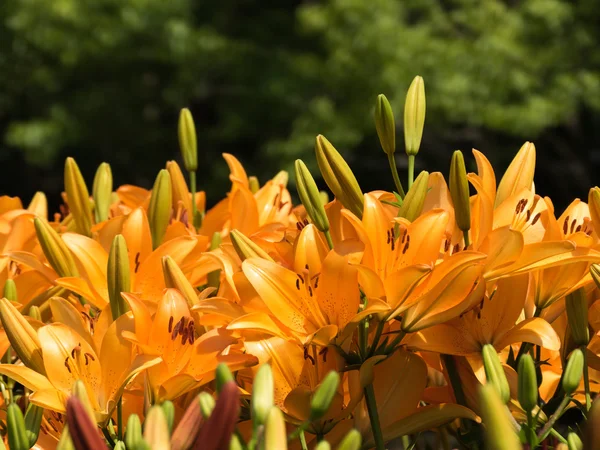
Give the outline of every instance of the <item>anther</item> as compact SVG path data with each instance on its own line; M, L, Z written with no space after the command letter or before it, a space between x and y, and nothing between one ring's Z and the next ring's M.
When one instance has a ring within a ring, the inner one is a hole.
M540 219L541 215L541 213L538 213L535 217L534 215L533 221L532 219L531 225L535 225L536 222Z
M168 327L168 332L170 333L172 332L174 317L172 316L171 315L169 320Z

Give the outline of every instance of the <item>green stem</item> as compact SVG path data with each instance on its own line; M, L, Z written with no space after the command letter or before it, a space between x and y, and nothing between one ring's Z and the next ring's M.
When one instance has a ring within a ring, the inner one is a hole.
M196 203L196 173L195 171L191 171L189 172L190 184L190 189L192 197L192 215L191 220L194 227L195 229L196 227L197 206Z
M397 191L401 198L404 199L405 195L400 179L398 175L396 163L393 152L392 154L388 154L388 159L390 167L396 188Z
M414 169L415 155L409 155L408 158L408 185L407 190L411 190L410 189L414 181Z
M122 397L121 397L118 402L117 407L117 435L119 440L122 441L123 439L123 424L122 403Z
M394 351L396 347L400 344L402 340L405 336L406 334L407 333L401 330L400 331L398 335L386 348L385 353L388 353Z
M525 342L524 341L521 345L519 350L515 359L515 366L516 368L520 359L524 354L528 353L533 346L532 344ZM540 308L536 308L536 310L533 317L538 317L540 316L542 311Z
M305 436L304 431L302 430L299 435L299 437L301 445L302 450L308 450L308 449Z
M334 247L334 246L330 231L328 230L324 233L329 247L332 251Z
M456 399L457 403L463 406L466 406L466 398L463 390L462 385L454 359L453 355L442 354L441 358L446 368L450 382L452 388Z
M465 245L465 249L466 249L470 246L469 231L467 230L463 232L464 239Z
M561 442L561 443L566 444L568 445L568 441L558 432L553 428L550 430L550 434Z
M571 400L569 396L565 396L556 410L552 415L544 426L537 435L539 442L542 442L550 433L556 422L560 417L565 409L568 405Z
M589 371L587 357L587 348L585 345L581 345L581 350L584 356L584 370L583 374L585 394L586 411L589 411L591 407L590 383L589 378Z
M367 359L373 356L376 350L379 343L379 341L381 337L385 323L385 321L380 321L376 330L376 333L373 339L371 346L367 355Z
M376 450L385 450L385 445L382 434L379 416L377 408L374 390L372 384L368 384L364 389L364 393L372 430Z

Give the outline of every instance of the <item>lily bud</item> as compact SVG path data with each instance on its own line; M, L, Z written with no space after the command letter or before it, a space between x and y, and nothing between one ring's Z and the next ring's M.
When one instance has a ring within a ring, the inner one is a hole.
M413 80L408 90L405 103L404 118L404 126L406 154L410 156L418 153L422 137L424 125L426 109L426 104L424 82L422 76L416 76Z
M452 155L449 180L451 197L455 208L455 217L458 228L464 232L470 230L470 202L469 187L464 159L462 152L458 150Z
M340 377L338 373L334 371L330 371L324 378L322 382L312 397L310 405L310 421L316 421L323 417L327 412L337 392L338 386L340 381Z
M562 387L566 394L569 395L573 394L578 387L583 376L584 364L584 357L583 353L580 349L576 349L571 354L567 362L566 368L563 373Z
M168 255L162 258L162 265L165 284L167 288L174 288L180 291L187 301L190 308L198 303L198 296L196 291L172 257Z
M67 402L67 421L72 442L76 450L92 449L96 450L107 449L103 439L100 435L96 423L91 420L86 412L84 407L79 399L71 396Z
M118 439L115 443L115 445L113 448L113 450L127 450L124 442L122 441L118 441Z
M172 450L186 450L190 448L196 440L204 421L202 414L198 397L190 403L182 418L179 422L172 435L171 442L171 446Z
M185 169L189 172L193 172L197 170L197 143L195 126L191 112L188 108L183 108L180 113L179 120L178 132L180 149L184 162Z
M29 446L32 448L38 439L42 421L44 409L34 404L30 403L27 408L24 418L26 433L29 442Z
M249 187L250 191L254 194L259 191L260 187L260 185L257 177L255 176L250 176L248 179L249 183Z
M281 170L274 176L272 180L275 185L280 185L284 187L284 188L288 186L287 185L289 180L289 174L286 170Z
M169 224L172 208L172 191L170 175L167 170L162 169L156 178L152 191L148 212L148 217L151 231L153 247L155 249L161 244L167 228Z
M364 205L364 197L359 185L352 171L340 154L324 136L318 135L316 139L316 143L315 148L318 165L324 180L337 199L348 209L361 219Z
M216 404L212 413L201 430L193 450L212 449L222 449L228 447L236 425L239 415L239 402L240 396L238 386L233 382L228 382L223 385Z
M387 155L391 155L395 153L396 148L395 137L395 121L393 111L387 97L383 94L379 94L377 98L375 113L375 123L377 132L380 142L382 148Z
M108 219L111 204L113 185L113 180L111 168L109 164L104 161L98 168L95 175L92 189L94 202L94 212L96 223L102 222Z
M177 209L180 203L188 215L188 222L191 218L192 210L192 202L189 190L183 174L179 166L176 161L168 161L166 165L166 169L169 173L172 187L172 201L173 209Z
M268 260L269 262L274 260L261 248L249 238L239 231L234 229L230 231L230 236L231 242L237 254L242 261L246 260L248 258L256 257Z
M27 208L28 211L43 219L47 219L48 215L48 207L47 200L46 196L44 192L38 191L34 195L30 203Z
M488 383L494 386L504 404L508 403L510 399L510 389L507 378L502 366L501 362L495 349L490 343L483 346L482 353L483 362Z
M422 171L412 185L405 197L403 203L398 212L398 217L402 217L407 219L412 222L419 217L422 211L428 190L429 173L425 171Z
M17 290L16 285L13 279L7 279L4 286L3 293L3 297L11 301L16 302L18 297L17 296Z
M37 237L43 252L50 265L60 277L78 276L78 274L74 260L70 251L56 231L44 220L36 217L34 220L34 225Z
M128 311L125 301L120 293L130 291L130 269L127 245L124 237L120 234L115 236L112 243L108 259L107 272L107 277L108 293L113 321Z
M215 400L211 395L206 392L201 392L198 396L198 400L200 405L200 409L203 417L206 419L210 417L215 406Z
M519 359L518 370L518 399L521 406L526 412L530 412L537 406L538 398L538 386L535 365L532 358L529 354L525 354Z
M207 275L207 282L208 286L218 289L220 282L220 270L216 270L211 272ZM216 232L212 235L210 247L210 250L214 250L220 247L222 241L220 232Z
M588 322L588 305L586 293L584 288L581 288L566 296L566 302L565 300L568 321L573 341L578 346L587 345L590 341Z
M597 397L593 402L591 407L587 415L587 419L584 430L584 448L590 450L600 450L600 398Z
M150 446L150 448L164 449L166 450L170 449L170 434L167 419L162 408L159 406L153 406L149 410L145 420L143 435L144 439Z
M592 264L590 267L590 273L597 287L600 289L600 264Z
M342 441L337 448L337 450L360 450L362 442L362 438L360 432L355 429L351 429L346 435Z
M28 313L28 316L32 318L41 322L42 320L41 315L40 308L34 305L35 306L31 306Z
M65 162L64 174L65 190L67 197L67 202L75 223L76 231L80 234L87 236L91 236L92 217L92 212L89 193L82 175L77 164L73 158L68 157Z
M278 407L273 406L268 414L265 425L265 449L276 449L287 450L287 436L285 423L283 415Z
M517 450L522 448L518 436L513 428L508 415L509 413L499 396L495 387L489 384L480 387L479 398L481 413L485 427L485 434L486 448L492 450Z
M125 441L127 449L132 449L137 450L140 446L143 441L142 432L142 428L139 416L136 414L131 414L128 419L127 424L125 437Z
M570 432L567 437L568 447L569 450L583 450L583 443L579 436L575 433L574 432Z
M80 380L78 380L73 384L72 391L72 395L78 399L81 403L88 416L92 422L96 422L94 411L91 404L87 390L84 383Z
M274 403L274 383L272 371L270 365L264 363L259 369L254 378L252 392L252 399L251 403L252 411L252 418L255 426L263 425Z
M42 356L41 344L36 331L27 321L19 311L13 306L9 300L4 298L0 300L0 319L12 347L26 366L45 376L45 369Z
M295 163L296 186L299 197L306 210L308 215L313 223L321 232L325 232L329 230L330 226L317 186L310 172L303 161L298 158Z
M331 450L331 446L328 441L323 440L319 442L315 448L315 450Z
M8 438L9 448L12 450L27 450L30 448L29 441L26 431L24 419L21 411L19 407L15 402L8 405L6 413L7 417Z
M61 433L60 438L57 444L56 449L57 450L75 450L75 448L71 439L70 434L68 429L68 425L65 425Z
M227 365L224 363L219 363L216 369L216 373L215 377L216 381L216 389L217 393L220 393L224 385L229 382L235 382L234 377Z
M171 401L167 400L160 405L163 411L167 424L169 432L169 434L172 432L174 423L175 415L175 410L174 405Z
M329 195L326 191L320 190L322 191L319 191L320 198L323 205L327 205L329 202Z
M588 205L592 221L592 224L595 228L597 233L600 233L600 187L594 187L590 189L588 197Z

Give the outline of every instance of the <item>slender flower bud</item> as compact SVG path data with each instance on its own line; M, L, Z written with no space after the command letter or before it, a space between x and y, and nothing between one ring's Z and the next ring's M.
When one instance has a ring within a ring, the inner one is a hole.
M322 382L312 397L310 405L310 421L316 421L323 417L327 412L337 392L340 380L340 377L338 373L334 371L330 371L324 378Z
M234 382L234 377L229 368L225 363L219 363L216 369L216 373L215 377L216 381L216 389L217 393L220 393L222 389L225 384L230 382Z
M289 174L286 170L281 170L274 176L272 180L275 185L280 185L284 187L284 188L288 186L287 185L289 180Z
M237 386L234 382L228 382L223 385L216 404L212 413L201 430L193 450L217 450L227 448L231 440L239 415L239 390Z
M498 393L502 401L506 404L510 399L510 389L507 378L495 348L490 344L483 345L482 354L483 362L488 383L494 386Z
M31 306L28 312L28 316L32 318L41 322L42 320L40 309L40 308L34 305L35 306Z
M337 448L337 450L360 450L362 442L362 438L360 432L355 429L351 429L346 435L341 442Z
M92 422L96 423L96 420L93 408L92 407L87 390L84 383L80 380L76 380L73 384L72 389L72 395L78 399L81 403L88 416Z
M249 187L250 191L254 194L259 191L260 187L260 185L257 177L255 176L250 176L248 179L249 183Z
M92 192L93 192L95 221L98 223L102 222L108 219L111 204L113 187L113 180L111 168L109 164L104 162L99 165L94 178Z
M272 371L270 365L264 363L259 369L254 378L253 384L251 405L252 409L252 418L255 426L263 425L270 411L274 404L274 383Z
M220 282L220 276L221 270L216 270L211 272L207 275L207 282L208 286L213 288L218 289ZM218 232L214 232L211 239L210 250L214 250L218 248L221 244L222 239L221 238L221 234Z
M168 288L175 288L184 296L190 308L198 303L198 296L196 291L172 257L168 255L162 258L162 262L163 274L165 282L165 286Z
M329 195L326 191L322 190L320 191L319 192L320 198L323 205L327 205L329 202Z
M309 217L318 230L325 232L329 230L330 226L317 186L310 172L303 161L298 158L295 163L296 186L299 197L306 210Z
M278 407L274 406L269 410L265 425L265 449L276 449L287 450L287 436L285 423L283 415Z
M337 199L348 209L361 219L364 205L364 197L359 185L352 171L340 154L324 136L318 135L316 139L316 143L315 148L317 160L323 178Z
M21 411L19 407L15 402L8 405L6 413L7 417L8 438L9 448L12 450L27 450L31 447L29 444L29 439L27 435L24 419Z
M128 419L127 424L125 438L126 447L129 449L133 449L137 450L141 445L143 441L142 432L142 428L139 416L136 414L131 414Z
M571 354L567 362L566 368L563 373L562 387L567 396L573 394L578 387L583 376L584 364L584 357L583 353L580 349L576 349Z
M190 404L186 410L182 418L173 432L171 439L171 446L172 450L186 450L190 448L196 440L204 421L201 410L199 398L197 396Z
M115 236L112 243L108 259L107 272L107 278L108 292L112 316L114 321L123 314L128 311L125 301L120 293L130 291L130 269L127 245L124 237L120 234Z
M594 187L590 189L588 197L588 205L592 221L592 224L596 231L596 233L600 233L600 187Z
M127 450L124 442L122 441L116 441L115 443L115 447L114 445L113 450Z
M39 436L44 409L34 404L30 403L27 408L24 418L26 433L29 442L29 446L32 448L37 441Z
M188 216L188 223L191 219L192 209L192 202L189 190L183 174L179 166L176 161L168 161L166 165L166 169L169 173L172 187L172 203L173 209L177 210L180 204L185 210Z
M145 420L143 436L145 441L149 444L151 448L163 449L167 450L170 449L170 434L167 419L163 410L160 406L155 405L149 410Z
M584 448L588 450L600 450L600 397L596 397L587 415L587 419L584 430Z
M577 346L587 345L590 339L588 323L588 305L586 293L584 288L581 288L566 296L566 302L565 300L568 321L573 341Z
M197 143L195 126L192 115L188 108L183 108L180 113L178 130L180 150L184 161L185 168L188 172L197 171Z
M383 94L379 94L377 98L375 113L375 123L377 132L380 142L382 148L386 154L390 155L394 154L396 149L395 136L395 121L393 111L387 97Z
M210 417L215 406L215 400L211 395L206 392L201 392L198 396L198 400L200 405L200 409L203 417L206 419Z
M489 384L480 387L479 398L482 417L485 425L485 436L486 448L490 450L521 450L521 446L519 438L512 426L509 418L507 409L501 400L495 387Z
M464 159L462 152L458 149L452 156L449 179L451 197L454 205L456 222L459 229L464 232L470 230L470 202L469 187Z
M413 80L408 90L405 103L404 116L404 123L405 145L407 155L416 155L419 150L422 137L425 119L426 105L424 82L422 76L416 76Z
M600 289L600 264L592 264L590 267L590 273L597 287Z
M50 265L60 277L78 276L78 274L74 260L70 251L56 231L44 220L36 217L34 220L34 225L37 237L43 252Z
M92 449L96 450L107 449L106 445L103 440L95 423L91 421L81 402L77 397L70 397L67 403L67 422L69 427L69 431L74 446L76 450Z
M92 217L92 211L89 193L82 175L77 164L73 158L70 157L66 159L64 173L65 190L67 197L67 202L75 223L76 231L80 234L87 236L91 236Z
M16 302L18 297L16 285L13 279L7 279L4 286L3 293L3 297L13 302Z
M148 217L151 231L153 247L155 249L161 244L167 228L169 224L172 210L172 190L170 176L168 170L162 169L156 178L152 191L150 202L148 209Z
M422 171L412 185L405 197L403 203L398 212L398 217L402 217L407 219L412 222L419 217L422 211L428 190L429 173L426 171Z
M172 402L168 400L164 402L159 406L162 408L166 420L169 432L169 435L173 430L173 428L175 416L175 408L173 402Z
M538 398L538 389L536 371L534 362L532 358L529 354L525 354L520 358L518 366L518 399L521 406L525 411L530 412L537 406Z
M323 440L319 442L315 448L315 450L331 450L331 445L325 440ZM357 448L359 448L358 446Z
M9 300L4 298L0 300L0 317L7 336L13 349L26 366L45 376L45 369L42 356L41 345L36 330L32 327L18 310L13 306Z
M235 229L230 232L231 242L236 252L242 261L246 260L248 258L256 257L268 260L269 262L274 260L259 246L241 232Z
M27 208L28 211L43 219L47 219L48 215L48 207L46 195L45 196L44 192L38 191L34 195L30 203Z
M569 450L583 450L583 443L579 436L575 433L574 432L570 432L567 437L568 447Z
M56 449L57 450L75 450L75 448L71 439L68 427L68 425L65 425L61 433L60 438L57 444Z

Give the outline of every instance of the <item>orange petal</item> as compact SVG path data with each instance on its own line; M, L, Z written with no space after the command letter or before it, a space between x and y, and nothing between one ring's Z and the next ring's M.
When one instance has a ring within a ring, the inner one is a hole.
M539 318L530 318L519 323L501 338L495 345L498 349L502 349L514 343L527 342L555 351L559 350L561 346L560 338L550 324L543 319Z
M249 183L247 175L244 169L239 160L232 155L227 153L223 153L222 155L230 169L230 180L239 182L243 186L247 188L249 187Z
M531 189L535 170L536 154L535 146L531 142L526 142L521 148L507 169L498 186L495 205L497 206L513 194L523 189Z

